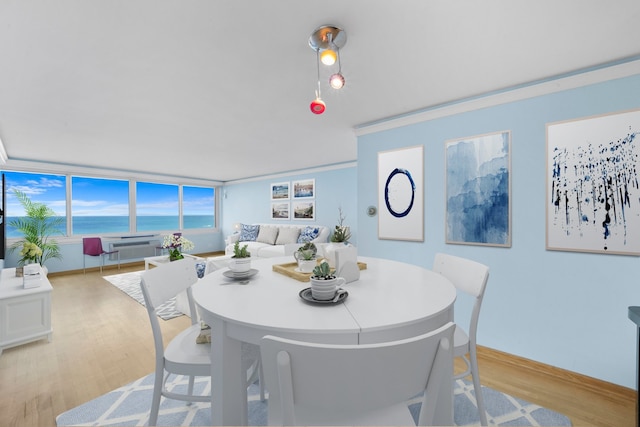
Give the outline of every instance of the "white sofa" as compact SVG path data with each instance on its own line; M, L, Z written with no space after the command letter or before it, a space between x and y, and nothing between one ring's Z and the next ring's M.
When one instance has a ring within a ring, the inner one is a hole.
M246 240L252 233L246 232L247 225L243 225L240 232L231 235L226 239L225 255L233 255L233 249L236 241L240 241L240 246L248 245L248 249L252 257L262 257L262 258L283 256L287 254L285 251L285 246L290 247L304 243L300 239L300 234L310 230L307 228L317 229L317 235L311 241L314 243L327 243L330 235L330 229L325 226L316 225L278 224L250 224L249 227L253 227L258 226L258 231L254 240Z

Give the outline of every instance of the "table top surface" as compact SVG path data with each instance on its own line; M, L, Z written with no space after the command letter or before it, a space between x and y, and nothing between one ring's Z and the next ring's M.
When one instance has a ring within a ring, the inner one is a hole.
M25 289L24 286L23 277L15 277L15 268L4 268L0 274L0 298L9 298L26 295L52 291L52 287L46 275L42 274L40 276L40 286Z
M300 291L311 285L304 283L272 270L272 265L291 262L291 257L252 260L252 267L259 272L246 284L240 284L222 275L227 269L217 270L206 276L193 286L193 295L197 304L209 314L234 324L261 328L275 334L279 331L291 333L302 331L306 333L323 333L330 332L345 333L382 330L417 323L451 310L456 297L456 290L449 280L438 274L422 267L395 261L376 258L358 257L358 261L367 262L367 269L361 271L360 279L342 286L350 294L343 302L333 305L317 305L306 302L299 296Z

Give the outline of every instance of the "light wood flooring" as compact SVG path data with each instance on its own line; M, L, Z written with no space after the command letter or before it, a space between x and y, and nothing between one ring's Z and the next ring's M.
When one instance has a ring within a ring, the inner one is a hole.
M0 426L55 426L55 416L152 372L154 368L153 342L146 309L107 282L96 268L85 275L81 271L62 274L51 274L49 278L53 286L52 320L54 331L51 344L44 340L5 350L0 357ZM482 384L558 411L570 417L574 426L603 426L630 427L635 425L635 391L554 368L485 348L479 348L479 360ZM162 322L163 334L167 340L189 325L189 319L185 316ZM143 270L142 263L123 265L121 272ZM115 274L119 271L115 268L105 269L104 275Z

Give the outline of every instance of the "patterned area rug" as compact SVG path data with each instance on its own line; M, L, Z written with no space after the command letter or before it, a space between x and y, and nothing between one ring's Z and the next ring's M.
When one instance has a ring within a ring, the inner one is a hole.
M126 273L102 277L142 305L145 306L145 304L140 284L143 271L136 272ZM183 315L183 313L177 310L175 304L175 297L158 307L157 315L164 320L168 320Z
M147 425L153 386L153 375L149 375L62 414L56 418L57 427L78 425L107 426L125 425L130 426L140 426ZM571 422L566 416L488 388L483 387L489 425L500 426L571 426ZM162 398L158 426L211 426L210 405L203 403L193 403L189 406L183 402ZM457 426L480 425L472 385L464 380L457 380L454 392L454 421ZM262 426L267 425L267 402L259 401L259 387L255 384L248 389L249 425ZM185 391L187 386L187 377L177 376L168 381L169 387L177 391ZM199 378L196 383L197 392L207 395L210 391L210 383L208 378ZM416 418L420 404L409 402L411 411Z

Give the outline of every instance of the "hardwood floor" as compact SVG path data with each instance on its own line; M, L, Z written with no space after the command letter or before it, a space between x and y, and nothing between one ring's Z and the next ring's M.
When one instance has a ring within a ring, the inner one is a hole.
M146 309L103 279L97 269L93 271L58 274L51 274L49 278L53 286L52 320L54 331L51 344L44 340L5 350L0 357L0 426L55 426L55 416L152 372L154 368L153 342ZM570 417L574 426L612 426L623 427L635 425L635 391L596 380L485 348L478 350L482 384L558 411ZM162 322L163 334L167 340L189 325L189 319L185 316ZM123 265L121 272L142 270L142 263ZM119 271L115 267L105 270L104 275L115 274Z

